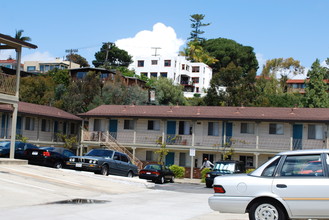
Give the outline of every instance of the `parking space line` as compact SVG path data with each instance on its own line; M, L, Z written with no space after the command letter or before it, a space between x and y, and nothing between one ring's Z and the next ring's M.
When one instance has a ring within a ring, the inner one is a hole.
M0 181L5 182L12 183L14 184L26 186L35 188L49 191L56 191L54 190L45 188L29 184L19 182L13 181L6 179L0 179Z

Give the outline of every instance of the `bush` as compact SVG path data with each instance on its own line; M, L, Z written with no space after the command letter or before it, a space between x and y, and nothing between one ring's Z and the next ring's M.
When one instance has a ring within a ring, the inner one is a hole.
M201 182L204 183L205 181L205 180L206 176L205 178L206 173L210 172L212 170L209 168L204 168L201 172Z
M247 169L246 172L247 174L250 173L256 169Z
M175 178L184 178L185 176L185 168L183 167L181 167L177 165L172 165L168 168L174 173Z

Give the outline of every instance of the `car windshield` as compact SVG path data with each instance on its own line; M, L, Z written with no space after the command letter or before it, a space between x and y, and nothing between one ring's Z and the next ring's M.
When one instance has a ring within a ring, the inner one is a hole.
M0 147L9 147L10 146L10 142L0 142Z
M89 156L104 157L109 157L111 158L113 154L113 151L111 150L106 150L94 149L90 151L84 156Z
M217 162L214 167L213 170L216 171L222 172L225 173L234 173L235 165L235 163L219 162Z
M148 169L161 170L161 166L156 164L154 164L150 165L145 166L144 170L145 169Z

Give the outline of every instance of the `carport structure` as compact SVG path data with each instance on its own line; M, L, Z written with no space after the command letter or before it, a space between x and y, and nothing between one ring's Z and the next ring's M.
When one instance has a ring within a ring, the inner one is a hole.
M17 113L18 111L19 92L21 69L20 71L21 55L22 49L23 47L31 49L36 49L37 47L36 45L28 43L0 33L0 52L3 50L15 50L16 54L16 63L17 61L16 75L11 75L3 73L0 68L0 104L9 104L13 106L12 120L11 127L11 137L10 158L12 159L14 158L15 148L14 150L16 136L12 134L16 134Z

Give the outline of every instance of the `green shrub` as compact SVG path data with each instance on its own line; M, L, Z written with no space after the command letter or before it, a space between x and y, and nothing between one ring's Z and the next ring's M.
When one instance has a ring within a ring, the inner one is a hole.
M247 169L246 172L247 174L250 173L256 169Z
M185 168L183 167L181 167L177 165L172 165L168 168L174 173L176 179L177 178L184 178L185 176Z
M206 173L210 172L212 170L209 168L204 168L201 172L201 182L204 183L205 181L205 177Z

